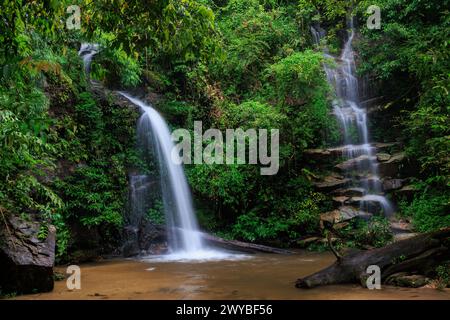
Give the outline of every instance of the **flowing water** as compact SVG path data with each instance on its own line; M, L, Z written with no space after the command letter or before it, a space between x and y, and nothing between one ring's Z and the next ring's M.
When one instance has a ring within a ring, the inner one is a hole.
M355 35L355 30L353 24L353 19L349 19L349 29L348 36L340 57L335 57L329 54L326 48L324 50L324 56L335 61L336 67L332 67L328 64L324 62L324 68L328 81L334 90L335 98L333 102L333 112L338 120L343 130L344 141L343 156L347 159L347 163L351 164L347 170L347 175L352 178L355 186L364 188L364 195L358 199L362 210L367 210L369 203L374 202L378 203L382 209L385 216L390 216L393 212L392 206L388 199L383 195L381 180L378 176L376 150L370 143L370 139L367 120L367 110L360 106L359 95L358 80L356 73L355 57L352 46ZM316 44L320 45L322 40L325 35L325 31L319 27L314 29L312 26L311 31Z
M161 191L164 207L170 254L162 256L152 256L147 259L158 259L180 261L193 260L234 259L235 255L209 248L203 243L202 234L199 229L192 203L191 193L181 164L177 164L172 158L172 152L174 145L169 129L163 118L154 108L140 100L123 92L119 93L141 109L142 113L137 125L138 143L144 150L152 151L151 157L156 158L159 168ZM141 217L145 209L140 206L145 200L146 192L142 193L132 180L131 201L138 203L132 207ZM139 181L149 179L144 175L138 175L135 180Z
M158 163L162 198L164 207L167 233L170 255L153 256L146 259L152 259L168 261L212 260L245 258L245 255L238 255L209 248L203 243L202 237L193 208L191 194L182 165L174 162L171 155L174 146L168 126L161 115L149 105L127 93L121 92L119 93L142 110L142 114L138 121L137 130L138 147ZM127 218L130 228L137 229L139 222L151 207L150 198L152 190L152 178L147 175L138 173L130 175L130 213ZM79 53L83 60L86 74L89 75L92 58L100 50L97 44L82 43ZM131 230L132 237L131 241L137 241L137 230Z
M91 62L94 55L98 53L99 47L97 44L83 43L82 43L79 51L78 54L82 57L86 75L89 77L90 73Z
M296 279L313 273L328 266L336 260L331 253L300 252L292 255L258 254L251 259L234 261L234 260L199 262L172 262L120 260L81 265L81 290L68 290L64 280L55 282L55 288L52 292L18 297L18 299L169 299L173 300L192 299L352 299L450 299L450 289L440 291L430 288L400 288L382 285L381 290L369 290L358 285L335 285L319 287L312 289L298 289L294 287ZM61 267L56 270L65 274L65 268Z

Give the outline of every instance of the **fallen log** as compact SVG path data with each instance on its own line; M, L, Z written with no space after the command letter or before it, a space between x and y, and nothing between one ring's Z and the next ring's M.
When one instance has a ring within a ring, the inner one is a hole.
M205 233L203 233L202 236L205 241L209 244L215 247L219 247L228 250L243 252L250 253L264 253L285 254L292 254L293 252L288 250L262 245L250 243L234 240L228 240L221 238Z
M371 265L375 265L379 267L381 271L381 282L394 273L403 272L415 272L426 275L432 273L435 267L444 261L450 259L450 228L446 228L434 232L423 234L404 240L396 242L381 248L364 251L352 252L340 258L332 265L324 269L304 278L296 280L296 288L312 288L317 286L326 285L348 283L359 283L366 288L366 280L371 274L367 273L367 267Z

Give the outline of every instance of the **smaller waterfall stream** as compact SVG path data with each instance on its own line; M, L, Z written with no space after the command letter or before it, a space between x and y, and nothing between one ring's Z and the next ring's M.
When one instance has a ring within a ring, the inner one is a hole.
M375 152L375 148L370 144L367 120L367 111L360 107L358 81L356 74L356 67L352 45L355 34L353 22L353 18L351 18L348 25L349 33L340 57L335 57L329 54L327 48L324 49L324 57L335 60L337 67L333 68L324 62L324 68L328 81L334 89L336 98L333 102L333 111L342 127L344 135L343 157L347 159L346 163L350 164L347 173L357 187L361 187L364 191L362 196L355 199L359 201L362 210L366 210L370 203L378 203L382 210L385 216L390 216L394 210L388 199L384 196L381 181L378 175L378 164ZM315 42L319 45L321 40L325 35L325 31L319 27L317 29L312 27L311 30ZM359 179L354 179L356 175Z

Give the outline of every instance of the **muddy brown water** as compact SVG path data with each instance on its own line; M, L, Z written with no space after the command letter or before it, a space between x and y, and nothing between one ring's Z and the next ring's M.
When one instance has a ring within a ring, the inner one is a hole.
M53 292L21 296L16 299L173 299L178 300L183 299L446 299L450 299L450 290L441 291L431 288L402 288L383 286L381 290L369 290L357 285L337 285L320 287L312 289L298 289L294 287L295 280L330 265L335 260L330 253L315 253L306 252L293 255L275 255L263 254L253 255L250 259L234 261L215 261L191 263L128 260L113 260L81 265L81 290L68 290L65 280L56 282ZM65 268L57 267L56 271L65 272Z

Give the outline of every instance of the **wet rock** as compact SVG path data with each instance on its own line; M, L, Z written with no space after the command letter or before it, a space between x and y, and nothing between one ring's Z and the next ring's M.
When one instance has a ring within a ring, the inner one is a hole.
M372 156L365 155L361 155L361 156L351 159L345 161L336 165L335 167L340 170L343 171L347 171L355 169L364 169L369 168L370 165L372 161L376 160L376 157Z
M371 217L371 213L362 211L350 206L343 206L333 211L324 213L320 215L320 224L323 229L324 223L333 224L338 224L352 219L357 217L367 219Z
M313 182L313 185L318 189L323 192L326 192L341 188L347 185L351 180L347 178L342 177L342 176L331 175L326 177L322 180L317 182Z
M362 197L353 197L347 201L348 204L356 206L362 208L366 211L371 213L376 214L380 213L383 209L381 203L376 199L374 199L368 196L364 196Z
M140 253L140 249L138 241L138 235L139 229L135 227L131 226L125 226L123 230L123 238L125 239L121 250L123 255L126 257L136 256Z
M368 153L368 151L375 152L376 148L374 146L364 145L360 145L344 146L346 145L337 147L324 149L308 149L304 151L308 158L317 161L323 162L330 161L334 158L343 157L341 156L347 155L351 153L354 155L360 155Z
M47 292L53 290L53 270L55 251L55 240L56 230L54 226L48 226L48 233L46 239L40 239L38 236L41 226L39 222L32 220L26 221L14 216L6 217L6 224L0 228L0 288L2 292L28 293L39 292Z
M376 156L377 156L377 160L381 162L388 161L391 157L391 155L387 153L377 153Z
M399 199L403 199L412 200L412 197L413 199L415 193L418 191L416 187L413 185L405 185L407 186L403 186L401 189L397 190L394 192L395 198Z
M162 245L166 243L167 239L166 238L166 234L164 226L157 225L146 219L144 219L140 225L139 234L139 241L138 241L140 249L148 252L152 252L152 250L161 251L162 249Z
M403 185L405 181L405 179L384 179L382 183L383 189L384 191L388 191L400 189Z
M346 201L350 199L349 197L345 196L336 196L332 198L333 202L334 202L339 205L344 205Z
M398 142L392 142L384 143L376 142L371 145L377 149L377 150L381 151L385 151L392 152L389 150L395 148L397 149L400 145L400 143Z
M331 152L329 150L325 149L308 149L304 151L304 153L308 160L312 160L318 162L326 162L330 161L331 156Z
M123 255L126 257L136 256L143 253L148 254L161 254L167 251L167 240L165 227L160 225L155 224L144 218L141 221L138 227L130 226L126 226L123 231L125 241L121 250Z
M387 161L379 163L378 170L380 175L386 177L395 177L399 176L402 167L406 165L406 157L404 152L400 152L400 153L395 154Z
M344 196L349 197L358 196L362 196L366 193L365 189L356 187L354 188L339 189L332 192L333 195L338 196Z
M432 280L423 275L410 275L406 273L402 272L403 273L397 273L390 276L386 279L386 284L398 286L403 287L417 288L422 287L430 283L431 281Z

